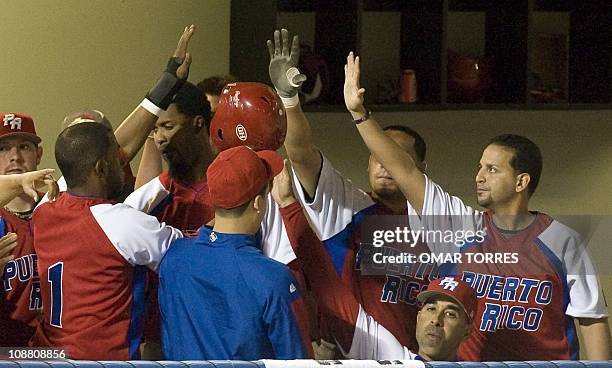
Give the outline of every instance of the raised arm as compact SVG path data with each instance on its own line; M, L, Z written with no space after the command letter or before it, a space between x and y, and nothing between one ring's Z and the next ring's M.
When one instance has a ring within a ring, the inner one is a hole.
M285 163L285 169L274 178L273 186L271 192L272 196L279 206L291 245L294 251L314 294L319 309L334 318L328 320L334 338L347 358L354 359L413 359L413 354L408 351L391 333L364 310L350 290L344 285L322 243L313 232L306 218L300 205L296 200L293 193L287 163Z
M344 351L348 351L352 343L360 307L358 302L352 294L342 283L321 242L314 233L308 223L300 205L294 197L287 162L284 169L274 180L271 195L279 207L291 245L303 270L313 292L318 305L321 310L336 318L339 322L338 326L334 326L334 336L341 345Z
M151 135L149 136L144 144L143 151L139 165L135 183L135 190L139 188L161 174L162 170L162 157Z
M418 213L422 213L423 202L425 193L426 181L424 174L418 168L412 157L390 138L384 132L380 126L364 106L364 99L365 89L360 87L360 59L351 52L348 56L345 71L344 97L346 106L354 120L366 119L356 125L362 138L370 151L395 180L403 194Z
M267 44L270 57L269 72L271 81L282 99L287 113L287 132L284 144L289 158L297 176L309 197L313 197L317 186L317 182L322 161L321 154L314 144L310 125L299 103L298 89L300 84L306 80L306 76L298 72L297 67L299 60L299 37L295 34L289 49L289 32L285 29L274 31L274 41L268 40Z
M161 77L149 92L146 97L140 105L134 109L115 131L115 135L119 144L126 154L128 161L132 159L144 144L158 117L160 110L164 110L168 108L172 97L180 88L188 77L189 69L191 62L191 56L187 51L188 44L195 30L195 25L190 25L185 28L180 38L176 49Z

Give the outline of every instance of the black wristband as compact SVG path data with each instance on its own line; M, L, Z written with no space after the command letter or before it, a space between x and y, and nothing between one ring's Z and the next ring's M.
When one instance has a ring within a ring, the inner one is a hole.
M182 63L181 58L175 57L171 57L168 61L165 71L175 75L178 69Z
M353 121L356 125L364 122L370 119L371 112L370 110L366 110L365 115L357 119L354 119Z
M162 74L160 78L147 94L146 98L161 109L166 110L171 103L174 96L183 85L186 80L179 79L176 74L176 70L180 67L179 58L171 57L167 64L166 69Z

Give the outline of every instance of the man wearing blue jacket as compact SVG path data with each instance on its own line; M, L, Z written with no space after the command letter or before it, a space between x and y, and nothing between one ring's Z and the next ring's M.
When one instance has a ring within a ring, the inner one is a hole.
M165 358L171 360L213 360L222 359L241 360L306 358L305 329L298 324L295 314L298 309L305 307L292 274L286 266L262 255L256 236L266 209L266 196L270 189L271 179L283 169L283 159L274 151L255 152L248 147L240 146L223 151L207 169L208 186L215 209L215 223L212 230L202 226L198 237L174 242L161 262L159 274L159 303L162 316L162 339Z

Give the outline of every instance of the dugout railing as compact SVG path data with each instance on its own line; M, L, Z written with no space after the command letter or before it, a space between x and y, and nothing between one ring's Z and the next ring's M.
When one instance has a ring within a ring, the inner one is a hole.
M377 367L396 368L612 368L612 360L608 361L524 361L502 362L436 362L402 361L397 360L387 361L344 360L332 361L301 360L295 361L185 361L80 361L70 360L44 361L22 360L1 360L0 368L284 368L328 367L371 368Z

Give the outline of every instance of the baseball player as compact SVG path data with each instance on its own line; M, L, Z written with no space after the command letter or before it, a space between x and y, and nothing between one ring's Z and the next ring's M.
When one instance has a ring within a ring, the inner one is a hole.
M129 163L141 147L161 114L166 112L176 95L186 82L191 62L191 57L187 50L189 42L195 31L195 25L186 26L178 42L175 52L168 62L166 69L142 102L119 126L114 133L120 146L120 158L127 180L131 182L132 175ZM103 114L94 110L87 110L69 114L64 120L63 127L67 127L84 122L97 122L110 128L110 124ZM116 199L122 199L134 188L127 184ZM61 190L65 190L66 186L64 179L60 178L59 182ZM160 333L154 333L158 341ZM151 300L156 300L152 293ZM150 358L160 357L158 354ZM154 289L155 283L150 288Z
M18 244L12 251L12 258L2 270L3 289L5 293L4 301L0 307L0 328L3 332L0 336L0 346L26 346L37 324L37 316L42 306L39 281L36 266L36 256L32 239L30 222L32 211L40 197L33 187L24 191L22 185L15 185L13 190L1 191L5 204L0 210L0 236L10 232L17 234ZM35 172L43 153L40 137L36 133L34 122L30 116L22 113L1 113L0 118L0 175L6 175L6 181L24 175L40 176L40 172Z
M162 157L155 143L153 132L148 138L144 145L142 157L140 163L135 187L138 188L147 183L159 175L162 171ZM197 86L203 94L206 101L204 105L208 103L212 114L216 111L220 96L225 85L236 82L236 78L230 75L218 75L203 79ZM210 119L205 121L207 133L210 130ZM218 152L211 143L211 149L214 156Z
M58 136L55 148L56 161L68 185L67 191L60 194L56 201L42 204L34 213L32 224L44 311L44 317L33 338L33 346L66 348L69 358L97 360L124 360L138 358L144 301L145 273L141 265L156 270L171 241L182 237L180 231L160 223L154 218L123 204L116 204L113 200L123 187L123 177L118 144L111 130L102 124L87 122L68 127Z
M125 203L156 216L160 220L185 231L194 233L203 225L211 221L214 215L207 182L204 174L212 156L208 142L207 130L203 127L209 115L187 113L194 110L193 106L205 106L201 92L191 85L186 84L177 94L169 109L159 117L154 134L156 145L169 165L169 170L138 189L127 198ZM284 139L286 128L285 113L278 95L268 86L258 83L235 83L227 86L221 96L218 109L211 124L211 139L219 151L245 144L256 150L268 149L275 150L281 146ZM287 239L277 208L271 198L267 196L268 204L260 235L264 255L290 266L295 257ZM303 284L298 269L293 269L298 281ZM160 325L153 319L149 325L154 329ZM307 320L308 316L299 316L300 320ZM184 106L192 106L190 111ZM187 87L190 93L185 93Z
M307 357L306 341L310 345L304 329L299 327L295 311L305 307L300 297L297 284L287 266L262 255L256 236L266 209L266 199L273 177L283 169L283 159L273 151L256 152L244 145L221 152L207 170L207 181L215 211L215 223L212 229L203 227L197 238L184 239L174 243L160 265L160 280L159 297L163 323L163 345L165 358L174 360L227 359L252 360L265 358L274 359L297 359Z
M542 166L540 149L526 137L508 134L495 137L487 145L482 153L476 178L477 200L487 211L480 212L468 207L458 198L451 196L420 171L413 158L387 137L363 105L364 89L359 86L359 58L350 53L345 68L346 77L344 91L346 107L357 122L357 129L371 152L387 169L414 208L422 215L422 224L427 229L486 231L486 237L481 242L470 242L461 248L462 253L477 254L511 252L517 255L518 262L462 262L455 272L478 291L479 309L471 336L461 347L458 355L465 360L534 360L579 359L574 319L578 321L583 337L589 342L586 346L586 357L593 360L610 358L610 336L605 303L593 264L578 234L569 228L543 213L529 211L529 201L539 182ZM444 222L448 227L440 228Z
M332 163L315 147L309 123L300 106L298 96L298 87L304 76L296 72L290 82L287 75L297 66L299 57L299 43L296 35L291 44L287 30L274 32L274 41L267 41L271 60L269 67L270 77L286 106L288 127L285 146L295 174L294 179L298 199L302 204L317 236L322 239L337 271L358 300L376 320L392 332L402 344L415 351L419 348L415 338L415 323L418 310L417 294L426 287L429 281L437 277L436 264L412 267L408 272L392 272L384 270L377 275L366 275L362 273L361 252L361 225L368 216L408 214L412 217L416 214L385 168L371 155L367 169L372 193L363 192L333 168ZM384 132L417 162L420 170L425 171L426 144L421 136L409 128L401 126L391 126ZM424 243L418 243L410 251L416 254L430 251ZM323 321L321 325L328 325L334 321Z
M173 97L167 110L161 112L154 130L154 135L159 151L168 164L169 170L164 172L153 180L141 187L126 199L125 203L129 204L136 208L144 208L147 213L157 216L161 220L185 231L194 232L213 218L214 212L210 202L205 177L206 170L212 159L205 123L210 120L210 107L203 103L202 93L192 84L187 81Z
M417 299L422 306L418 312L415 321L415 336L419 346L417 355L399 341L396 336L372 316L364 305L359 303L350 288L341 279L325 247L312 230L299 203L294 196L289 171L286 166L284 171L275 177L272 191L272 195L279 206L290 240L291 245L315 295L318 306L326 314L334 317L332 328L335 340L344 356L353 359L373 359L378 360L407 359L457 361L456 353L459 344L469 336L477 305L477 298L474 290L459 278L447 277L432 281L426 291L419 292Z
M161 152L162 157L168 162L169 170L160 174L152 180L139 188L126 199L125 203L156 217L160 221L175 227L186 233L196 233L200 227L213 219L214 211L209 196L209 192L205 177L206 169L212 159L205 123L210 120L210 107L204 101L202 94L193 84L186 82L172 98L169 106L165 111L161 111L154 130L157 155ZM147 295L147 318L145 328L146 353L150 359L161 358L160 337L160 322L157 301L157 275L150 273ZM136 180L140 181L146 170L142 164L150 159L144 156L148 152L146 147Z

